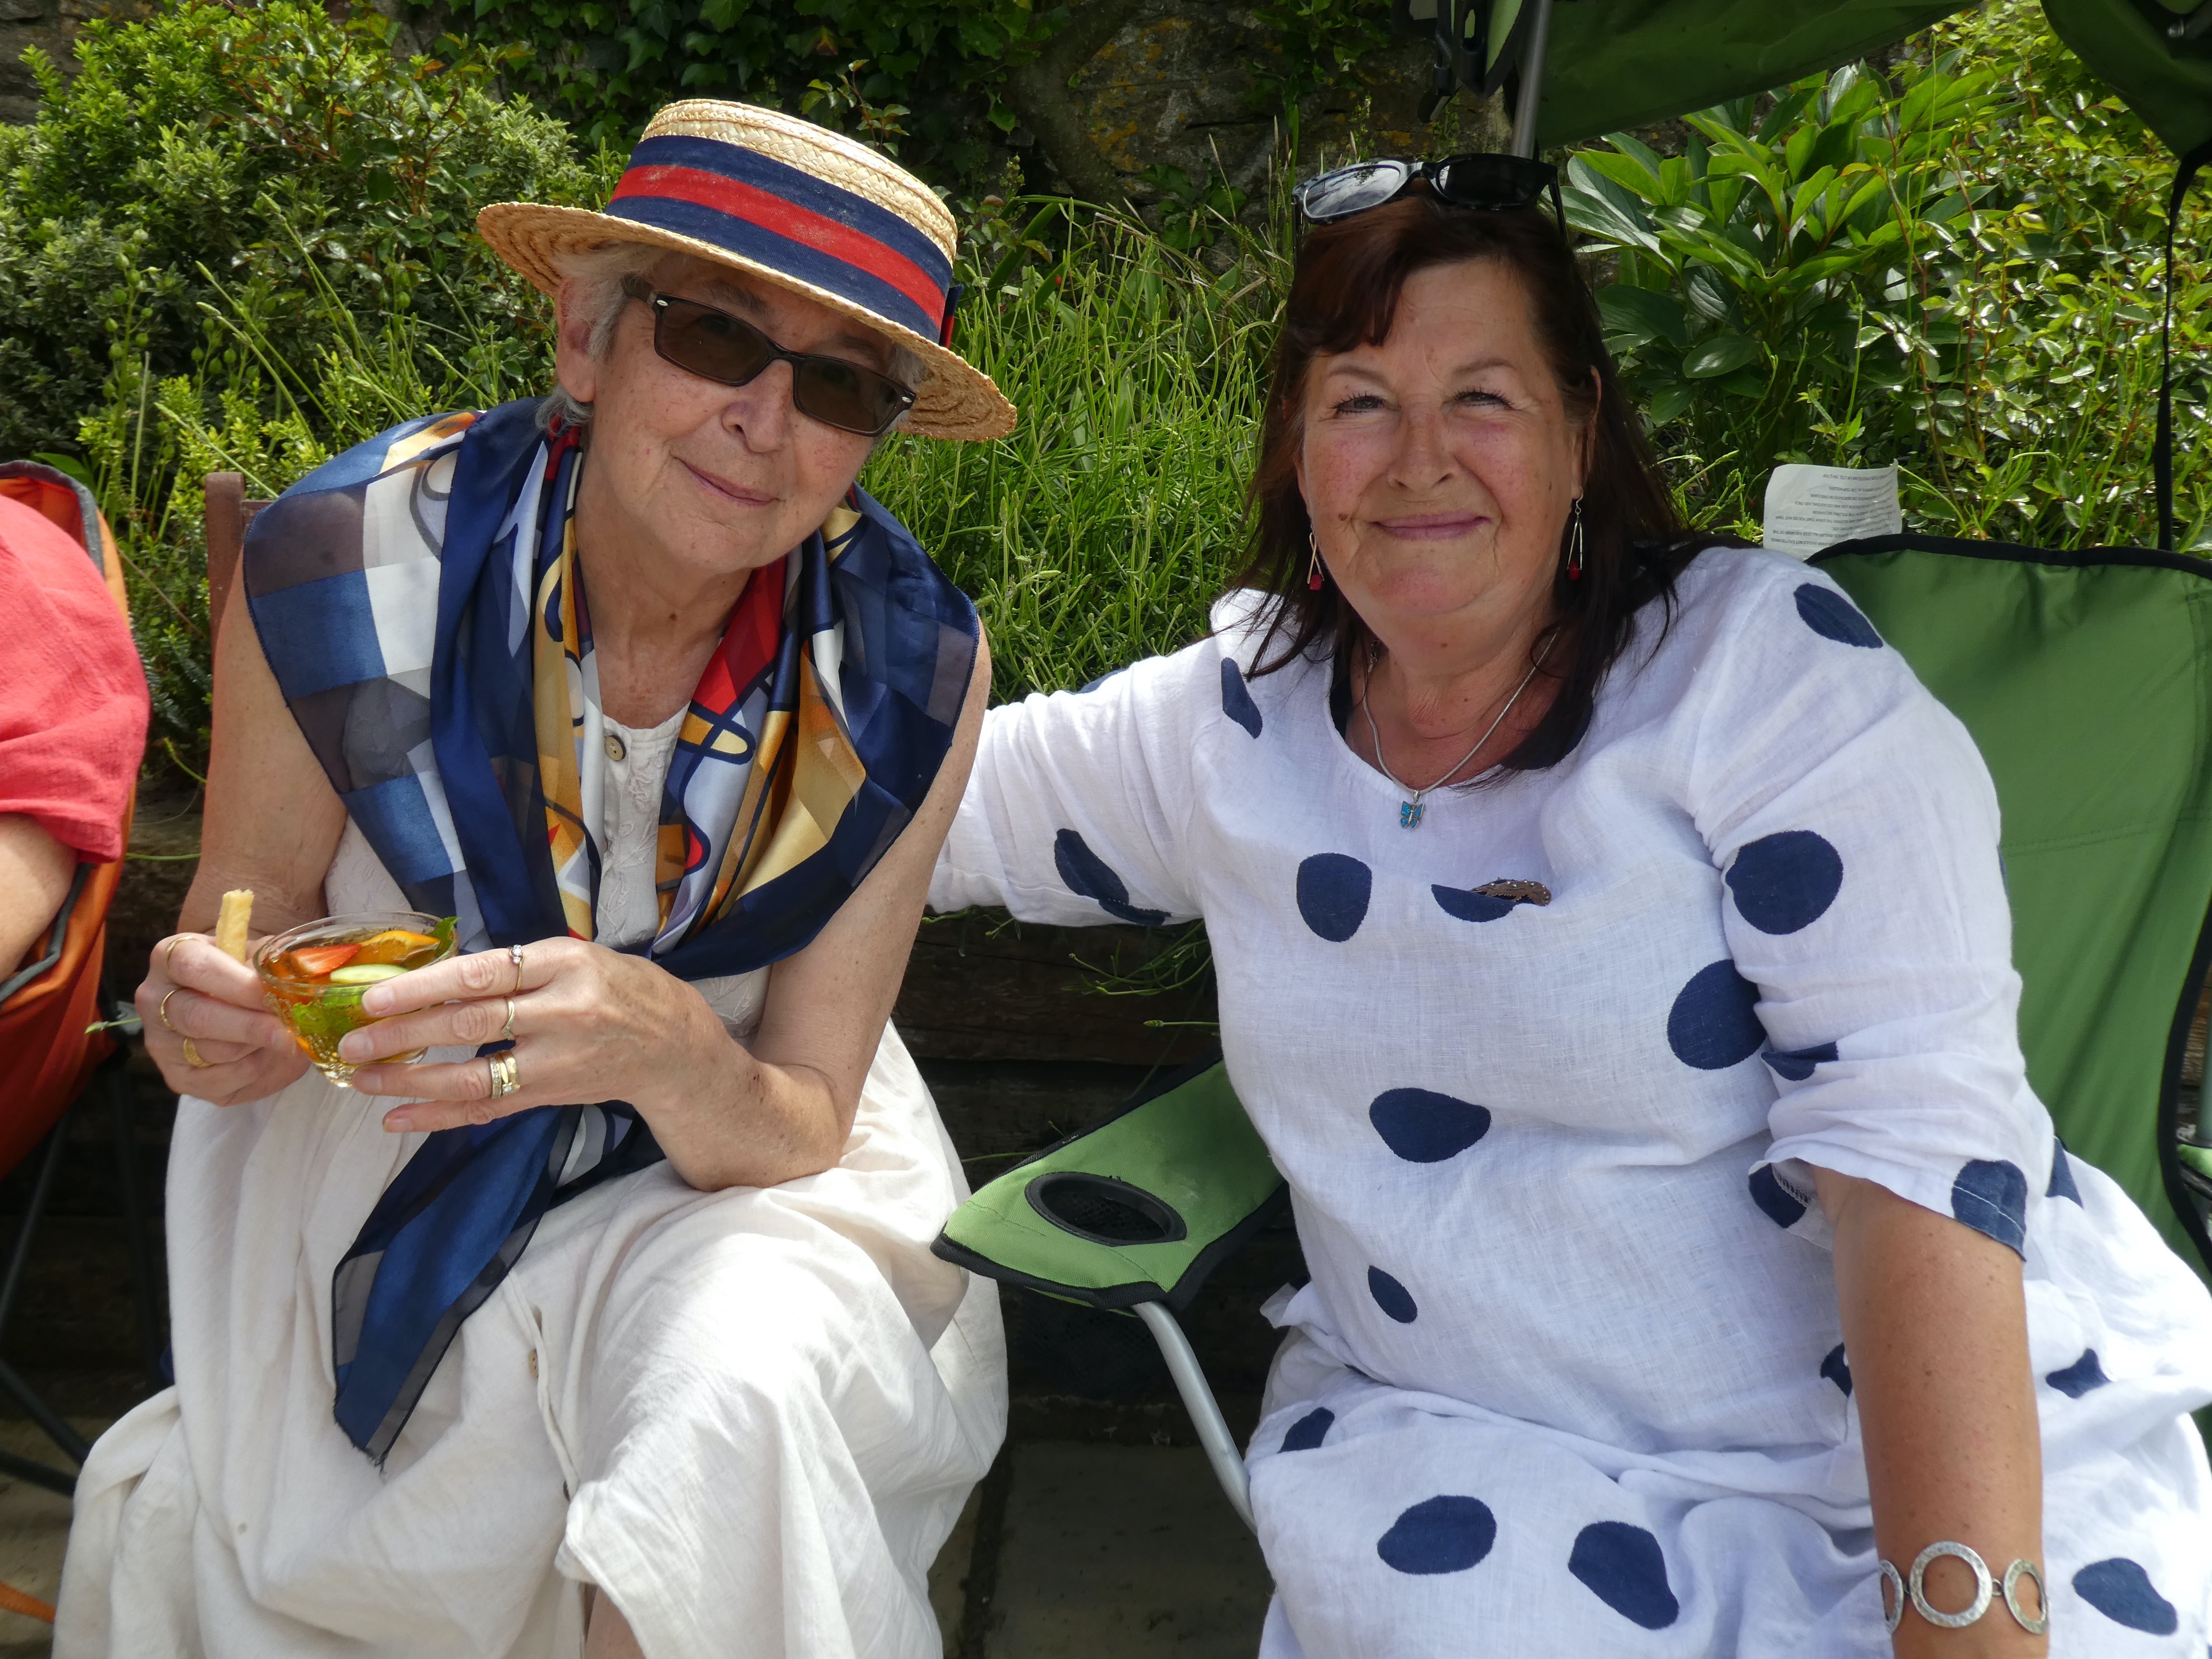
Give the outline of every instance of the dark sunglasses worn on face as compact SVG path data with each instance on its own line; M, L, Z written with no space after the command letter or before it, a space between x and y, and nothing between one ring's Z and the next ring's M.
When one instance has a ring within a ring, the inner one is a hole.
M1294 194L1298 210L1310 223L1332 222L1382 205L1404 194L1417 181L1425 181L1441 200L1475 210L1503 211L1532 207L1548 191L1563 231L1565 226L1556 167L1548 163L1520 156L1468 152L1437 161L1374 160L1334 169L1302 183Z
M839 357L786 351L754 325L734 315L696 301L655 292L647 301L654 313L654 348L660 357L679 368L712 381L732 386L745 385L778 361L790 363L793 370L793 402L799 412L823 424L860 435L879 436L915 401L915 392L887 375Z

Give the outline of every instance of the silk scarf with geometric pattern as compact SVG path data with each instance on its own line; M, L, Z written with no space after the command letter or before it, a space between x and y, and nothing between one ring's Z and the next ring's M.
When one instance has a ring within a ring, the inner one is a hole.
M605 738L572 519L586 446L574 430L546 429L535 400L407 423L337 457L295 485L254 520L241 572L257 632L287 702L343 804L415 908L459 917L462 948L476 951L562 935L591 939L600 861ZM684 714L664 789L657 860L660 927L641 953L686 981L747 973L803 949L866 877L923 801L949 748L975 662L975 611L892 516L856 488L816 534L750 581ZM663 1156L631 1107L609 1101L533 1109L480 1126L431 1133L380 1197L334 1275L332 1340L337 1419L356 1447L382 1460L462 1322L497 1286L549 1207Z

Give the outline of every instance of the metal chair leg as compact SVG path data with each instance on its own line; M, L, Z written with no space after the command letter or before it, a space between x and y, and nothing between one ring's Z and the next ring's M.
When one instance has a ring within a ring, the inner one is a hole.
M3 1340L20 1289L32 1243L49 1200L64 1149L68 1118L67 1114L50 1132L39 1153L40 1161L26 1213L3 1274L0 1274L0 1342ZM88 1454L89 1445L12 1367L0 1360L0 1389L16 1400L27 1414L67 1457L81 1466ZM74 1477L10 1455L4 1471L58 1490L74 1490Z
M142 1366L149 1392L157 1392L164 1385L160 1376L161 1283L155 1267L145 1210L140 1190L133 1133L133 1101L125 1055L119 1052L102 1065L94 1080L107 1099L117 1148L118 1184L124 1208L125 1238L131 1279Z
M1160 1302L1136 1304L1134 1310L1155 1339L1226 1499L1247 1528L1256 1531L1244 1462L1194 1352L1172 1313Z
M3 1274L0 1274L0 1340L3 1340L21 1286L32 1243L46 1207L64 1152L69 1113L64 1113L46 1136L36 1155L39 1162L26 1212Z

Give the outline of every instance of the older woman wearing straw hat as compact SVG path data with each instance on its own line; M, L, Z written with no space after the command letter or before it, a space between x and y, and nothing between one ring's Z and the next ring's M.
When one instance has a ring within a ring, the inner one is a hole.
M330 461L257 520L221 652L204 855L179 933L156 948L140 998L151 1053L181 1097L167 1195L176 1382L101 1438L80 1483L55 1651L89 1655L907 1655L937 1651L926 1571L1004 1431L1003 1363L994 1300L927 1249L963 1182L927 1091L888 1018L934 859L969 769L989 673L974 609L854 477L887 430L979 440L1010 430L1013 409L951 349L953 223L927 188L870 151L810 125L739 105L691 100L654 118L605 213L503 204L479 220L491 246L559 303L558 390L548 398L413 421ZM374 1023L345 1037L349 1091L308 1068L254 976L200 933L235 887L252 888L258 936L327 915L412 910L458 918L459 953L362 994Z

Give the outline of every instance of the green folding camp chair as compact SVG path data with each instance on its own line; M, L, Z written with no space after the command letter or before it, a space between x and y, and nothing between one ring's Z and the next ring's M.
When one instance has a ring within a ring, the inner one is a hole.
M2206 1218L2212 1182L2188 1164L2177 1138L2183 1044L2212 956L2212 561L2133 550L2074 554L1900 535L1843 544L1816 558L1975 738L1996 781L2003 817L2002 854L2014 916L2014 957L2025 982L2021 1025L2029 1076L2069 1147L2118 1180L2200 1273L2212 1272ZM1211 1270L1268 1220L1285 1198L1284 1184L1217 1064L1170 1079L1155 1095L986 1185L949 1220L938 1254L988 1277L1142 1319L1153 1334L1231 1504L1252 1524L1243 1461L1176 1318Z

